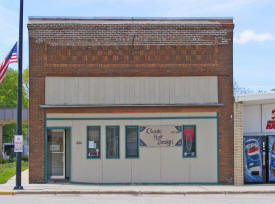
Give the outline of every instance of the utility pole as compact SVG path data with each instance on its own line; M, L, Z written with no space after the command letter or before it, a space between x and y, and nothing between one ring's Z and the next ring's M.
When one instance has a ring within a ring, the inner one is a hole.
M22 63L23 43L23 0L20 0L20 6L19 25L19 40L18 59L18 75L17 94L17 119L16 134L18 135L22 135ZM16 186L13 188L16 190L22 190L23 188L23 186L21 186L21 152L16 152Z

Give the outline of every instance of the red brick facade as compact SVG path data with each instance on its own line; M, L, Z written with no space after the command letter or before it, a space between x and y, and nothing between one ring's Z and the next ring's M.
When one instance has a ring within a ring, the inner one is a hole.
M232 80L233 72L232 41L234 24L231 19L219 20L193 20L189 19L183 20L147 20L89 19L30 19L29 27L30 67L30 101L29 112L30 125L29 129L30 145L30 183L44 183L44 113L59 112L67 113L76 112L81 113L86 112L93 113L156 112L198 112L215 111L219 112L219 182L223 184L233 184L233 152L233 93ZM86 77L91 76L95 77L110 76L114 77L123 76L218 76L218 90L219 102L225 105L218 107L120 107L44 109L39 106L45 104L45 76L63 76Z

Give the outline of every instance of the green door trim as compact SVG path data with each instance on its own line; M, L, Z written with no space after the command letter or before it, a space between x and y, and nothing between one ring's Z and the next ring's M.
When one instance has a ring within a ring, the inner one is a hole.
M44 137L45 141L45 145L44 158L45 156L44 165L44 183L46 184L48 180L47 174L48 172L47 166L48 168L47 159L48 159L47 156L48 150L47 146L48 142L47 141L47 137L48 129L64 129L64 130L68 129L69 131L69 179L71 182L71 127L69 126L53 126L47 127L46 121L45 124L45 135ZM65 169L66 167L66 155L65 157ZM65 133L66 135L66 132ZM66 139L65 140L66 142Z

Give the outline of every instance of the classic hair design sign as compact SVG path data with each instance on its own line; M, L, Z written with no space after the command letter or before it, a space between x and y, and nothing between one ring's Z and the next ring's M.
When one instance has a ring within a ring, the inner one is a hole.
M166 147L181 146L182 144L182 126L141 126L140 129L140 146L153 147Z

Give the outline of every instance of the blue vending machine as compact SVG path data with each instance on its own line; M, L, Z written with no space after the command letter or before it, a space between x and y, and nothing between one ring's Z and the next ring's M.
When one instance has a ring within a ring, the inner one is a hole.
M275 182L275 136L268 136L268 156L269 160L268 158L269 163L268 170L268 181L271 182Z
M247 183L262 183L263 181L263 175L262 156L262 146L263 144L262 137L258 136L244 136L244 182Z

